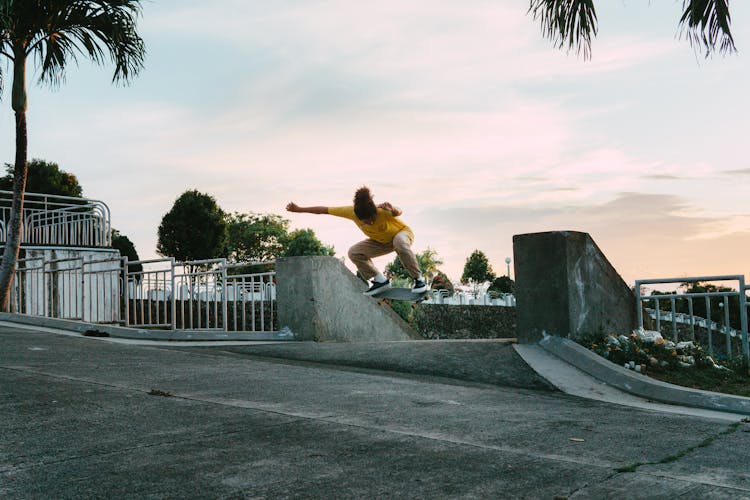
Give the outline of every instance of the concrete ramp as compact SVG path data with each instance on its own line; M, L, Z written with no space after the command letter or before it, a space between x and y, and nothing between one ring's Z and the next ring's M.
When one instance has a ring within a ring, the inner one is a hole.
M362 295L367 285L347 269L341 261L333 257L313 256L281 258L276 262L277 286L278 323L281 328L287 327L294 333L297 340L334 341L352 342L363 341L387 341L420 339L421 337L389 307L379 305L375 299Z

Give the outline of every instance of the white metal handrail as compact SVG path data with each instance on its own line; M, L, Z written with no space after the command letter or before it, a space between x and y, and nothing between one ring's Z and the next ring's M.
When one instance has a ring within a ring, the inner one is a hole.
M111 247L111 227L110 210L104 202L92 199L27 192L24 196L23 219L23 229L20 242L25 245L47 245L89 247ZM7 231L10 225L13 192L0 190L0 242L7 241Z

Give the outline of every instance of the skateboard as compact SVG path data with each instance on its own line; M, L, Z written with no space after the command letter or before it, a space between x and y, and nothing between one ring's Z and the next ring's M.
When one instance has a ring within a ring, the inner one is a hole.
M384 303L389 304L391 300L397 300L410 301L416 304L428 299L429 290L421 293L412 293L411 289L394 287L395 288L389 288L384 291L377 294L371 297L377 300L378 306Z

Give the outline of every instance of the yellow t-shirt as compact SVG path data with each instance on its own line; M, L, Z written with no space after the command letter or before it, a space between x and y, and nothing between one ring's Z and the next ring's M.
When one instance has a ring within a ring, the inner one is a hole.
M413 232L407 225L397 217L393 216L390 211L379 208L377 210L377 216L373 224L366 224L356 217L353 206L344 206L340 207L328 207L328 214L349 219L353 221L365 235L372 239L381 243L390 243L396 234L402 231L408 232L413 242L414 238Z

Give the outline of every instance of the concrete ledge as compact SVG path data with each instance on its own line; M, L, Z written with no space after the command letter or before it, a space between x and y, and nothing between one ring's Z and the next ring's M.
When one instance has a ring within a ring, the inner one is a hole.
M573 341L555 336L547 336L538 343L542 348L584 372L609 385L634 395L656 401L677 405L750 415L750 398L706 391L678 386L659 381L617 365L605 359Z
M293 335L283 336L278 332L265 332L261 333L239 332L206 331L194 330L154 330L130 328L121 326L90 323L72 320L58 319L9 313L0 313L0 321L10 322L19 324L64 330L83 334L90 329L105 333L111 337L144 340L272 340L294 340Z
M299 341L351 342L419 340L421 336L388 306L379 306L376 298L363 295L366 284L345 267L339 259L328 256L283 257L276 260L278 326L290 329Z

